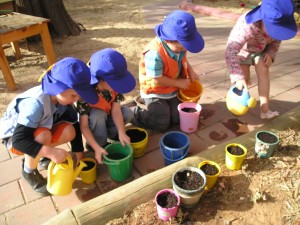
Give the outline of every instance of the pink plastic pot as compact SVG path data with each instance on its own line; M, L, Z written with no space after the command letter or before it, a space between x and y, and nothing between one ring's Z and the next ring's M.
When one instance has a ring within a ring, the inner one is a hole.
M191 102L183 102L178 105L178 109L180 118L180 128L183 132L188 133L192 133L196 131L197 131L199 118L200 114L202 108L200 104Z
M180 197L174 190L170 189L163 189L156 194L155 199L156 204L157 208L158 215L160 219L167 221L171 218L176 216L180 203ZM177 198L177 205L175 207L169 208L165 208L159 205L157 201L158 196L161 194L166 193L164 192L168 192L174 194Z

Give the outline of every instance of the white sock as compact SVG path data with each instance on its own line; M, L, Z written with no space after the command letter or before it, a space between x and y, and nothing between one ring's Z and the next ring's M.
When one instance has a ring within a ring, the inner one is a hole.
M33 171L33 169L29 168L25 165L25 162L24 165L24 171L27 173L32 173Z

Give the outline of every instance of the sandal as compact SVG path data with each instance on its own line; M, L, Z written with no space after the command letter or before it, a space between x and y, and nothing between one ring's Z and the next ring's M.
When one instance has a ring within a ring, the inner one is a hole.
M277 116L279 116L279 112L277 111L270 111L266 112L261 112L260 114L260 118L263 119L271 119Z

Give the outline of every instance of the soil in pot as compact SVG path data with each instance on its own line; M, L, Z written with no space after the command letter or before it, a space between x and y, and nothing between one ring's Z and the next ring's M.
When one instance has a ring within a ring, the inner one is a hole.
M176 195L170 192L166 192L159 194L157 197L157 204L161 206L163 208L172 208L176 206L177 206L178 201Z
M218 168L214 165L209 164L205 164L201 166L200 169L207 175L211 175L211 176L215 175L219 172Z
M185 190L196 190L203 186L204 184L204 180L200 174L196 172L188 170L183 170L185 171L177 172L174 177L174 181L176 184L176 185Z
M231 146L227 148L228 152L232 154L233 155L243 155L244 154L244 150L238 146Z
M126 155L119 153L111 153L113 154L108 154L107 157L108 158L112 160L120 160L125 158L126 156Z
M260 132L257 136L257 138L263 142L268 143L270 144L275 143L278 141L277 137L276 137L273 135L269 133L265 132Z
M187 107L180 109L184 112L192 113L197 112L197 109L193 108L190 108Z
M130 141L133 143L135 143L143 141L146 137L146 133L143 131L141 131L137 129L129 129L131 130L127 130L126 133L130 138Z
M91 169L95 166L95 163L93 162L88 161L84 161L84 162L87 166L82 169L82 171L87 171Z

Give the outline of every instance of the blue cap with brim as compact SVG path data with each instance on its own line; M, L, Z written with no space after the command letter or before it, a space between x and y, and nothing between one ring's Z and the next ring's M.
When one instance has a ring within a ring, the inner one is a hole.
M101 80L106 81L112 89L121 94L130 92L134 89L136 85L136 81L134 77L127 69L127 64L124 56L115 50L110 48L106 48L97 52L92 55L89 63L91 75L91 84L93 85L97 84Z
M276 40L287 40L292 38L296 35L297 31L297 27L296 22L294 18L294 4L292 0L263 0L261 4L246 14L245 20L248 24L253 23L257 21L262 20L268 35Z
M80 60L71 57L67 57L54 64L51 70L46 73L42 80L43 93L55 96L59 94L68 89L74 89L83 100L91 104L94 104L98 102L98 95L96 91L90 84L91 77L89 69L85 63Z
M193 53L197 53L203 50L204 46L204 39L198 31L195 22L195 18L190 14L181 10L174 10L171 14L167 15L165 19L162 24L156 26L155 31L156 35L163 40L172 41L177 41L188 51Z

